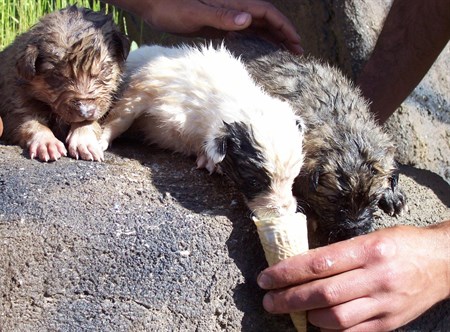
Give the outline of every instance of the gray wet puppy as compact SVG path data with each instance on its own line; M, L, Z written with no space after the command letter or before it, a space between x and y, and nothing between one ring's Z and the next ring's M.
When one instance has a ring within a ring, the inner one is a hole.
M103 152L98 143L101 128L97 122L108 110L120 83L123 65L129 51L130 43L114 23L111 16L88 9L72 6L46 15L28 31L17 37L14 42L0 53L0 114L4 123L4 139L13 144L18 144L29 151L30 157L46 161L56 160L67 154L66 143L70 156L87 160L102 160Z
M318 231L331 243L365 233L372 230L374 214L378 207L390 215L400 215L406 208L406 198L398 185L398 169L394 158L395 148L390 137L376 122L359 90L337 69L311 58L293 55L261 40L249 37L229 39L226 44L230 50L241 57L255 80L271 94L289 102L297 113L304 121L306 128L303 145L305 156L304 163L294 186L294 191L298 198L300 206L317 220Z

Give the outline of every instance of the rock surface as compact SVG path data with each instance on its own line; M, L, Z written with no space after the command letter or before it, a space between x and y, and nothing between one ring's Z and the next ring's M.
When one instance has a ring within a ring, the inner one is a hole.
M266 265L256 232L242 198L224 177L195 169L193 159L152 148L139 146L136 142L118 141L102 163L78 161L67 158L49 164L27 159L19 147L0 145L0 331L290 331L294 331L288 316L275 316L264 312L261 304L263 293L256 285L256 276ZM408 194L410 211L403 218L395 219L380 214L377 219L378 227L406 224L427 225L450 217L450 189L443 179L431 172L403 166L400 182ZM405 331L444 331L450 322L450 302L443 302ZM316 243L312 232L311 243Z

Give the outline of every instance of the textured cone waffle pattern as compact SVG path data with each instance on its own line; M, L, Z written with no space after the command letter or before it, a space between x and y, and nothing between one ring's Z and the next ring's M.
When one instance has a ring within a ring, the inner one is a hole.
M271 266L282 260L309 250L306 218L305 214L297 213L272 219L259 219L253 216L253 220L256 226L259 237L264 250L267 263ZM291 318L297 331L306 332L307 328L306 313L303 312L291 314Z

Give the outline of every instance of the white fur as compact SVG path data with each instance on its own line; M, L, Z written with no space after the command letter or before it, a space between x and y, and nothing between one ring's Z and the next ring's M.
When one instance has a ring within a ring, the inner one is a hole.
M199 167L206 167L212 172L216 164L221 162L224 156L218 152L214 140L226 133L224 123L242 122L251 125L256 140L263 149L266 161L265 167L269 172L272 179L272 198L265 197L248 204L251 209L259 209L271 205L274 210L295 210L296 205L291 193L292 182L298 174L303 161L302 146L303 135L296 125L297 118L289 104L266 94L252 79L239 59L235 58L223 47L215 48L211 46L167 48L159 46L145 46L130 53L126 67L127 85L121 98L114 107L106 121L102 138L102 146L106 149L109 143L134 123L144 132L147 140L164 148L190 155L197 155Z

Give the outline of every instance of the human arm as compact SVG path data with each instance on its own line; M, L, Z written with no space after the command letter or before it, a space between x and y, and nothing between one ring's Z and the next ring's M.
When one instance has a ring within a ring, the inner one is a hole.
M420 82L441 52L450 38L450 1L444 0L411 1L406 0L394 0L376 44L372 53L357 80L357 84L361 87L364 96L371 101L371 108L380 124L384 123L408 96Z
M193 35L223 35L227 32L242 30L249 28L264 36L283 44L286 48L295 53L304 52L300 46L300 39L292 23L276 8L270 2L255 0L210 0L206 1L194 0L154 0L136 1L110 0L104 2L112 4L143 18L146 23L158 30L176 34Z
M404 325L419 316L436 303L450 297L450 220L425 228L401 226L381 230L352 239L309 251L305 254L292 257L264 270L258 278L258 284L265 289L272 289L265 295L263 303L267 311L274 313L285 313L308 310L308 321L325 331L330 330L363 331L388 331Z

